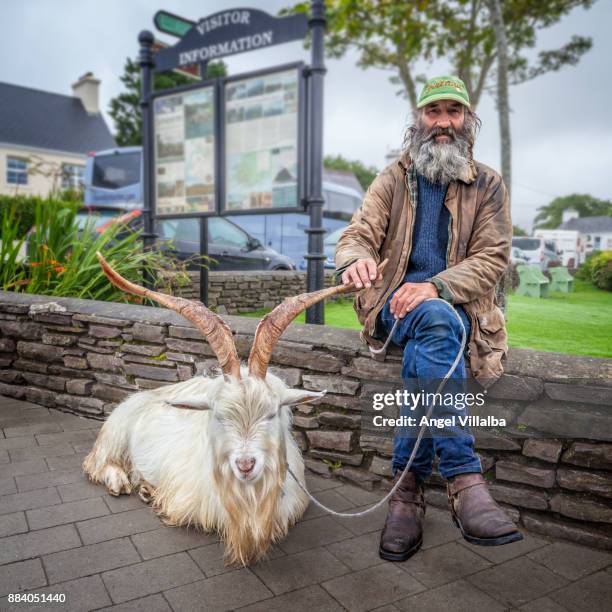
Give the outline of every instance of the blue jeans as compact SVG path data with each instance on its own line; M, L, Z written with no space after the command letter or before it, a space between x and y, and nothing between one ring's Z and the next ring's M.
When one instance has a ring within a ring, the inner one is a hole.
M392 342L403 349L402 376L405 389L416 393L420 390L434 392L452 365L461 347L462 330L453 309L459 314L466 330L466 348L470 333L470 321L461 305L453 306L440 300L426 300L404 316L393 335ZM439 473L447 479L459 474L481 472L481 462L474 450L474 439L468 426L461 426L457 418L454 425L441 428L430 428L423 437L411 468L421 482L431 475L434 452L439 458ZM403 470L414 448L421 417L425 415L428 407L421 404L412 411L408 405L401 406L400 415L416 417L416 425L403 427L400 432L396 432L392 465L394 472ZM466 371L464 354L441 392L442 394L449 393L465 392ZM432 415L433 420L468 415L467 408L457 409L453 402L450 406L435 404ZM389 335L395 319L390 310L391 294L379 316L384 332Z

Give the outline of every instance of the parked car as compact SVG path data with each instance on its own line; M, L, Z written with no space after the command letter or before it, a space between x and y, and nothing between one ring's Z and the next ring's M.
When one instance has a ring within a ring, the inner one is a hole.
M324 268L326 269L335 270L335 252L337 243L347 226L344 226L333 231L324 238L323 249L326 258L324 262ZM304 259L300 264L300 269L304 270L307 269L307 264Z
M554 242L538 237L526 237L522 236L512 238L512 246L520 249L528 259L528 263L532 265L538 265L542 271L551 266L561 265L561 261L559 257L559 253Z
M519 248L513 246L511 250L511 264L529 264L529 257Z

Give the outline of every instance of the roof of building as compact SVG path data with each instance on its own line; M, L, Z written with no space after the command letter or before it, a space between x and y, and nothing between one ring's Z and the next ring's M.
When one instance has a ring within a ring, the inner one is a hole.
M13 144L21 146L46 149L81 154L85 154L90 151L114 147L116 144L102 114L88 114L79 98L0 82L0 142Z
M355 190L362 195L364 194L364 190L352 171L347 171L331 169L323 167L323 181L338 184Z
M559 225L557 229L564 230L576 230L585 233L596 233L594 234L612 232L612 217L608 216L593 216L589 217L572 218Z

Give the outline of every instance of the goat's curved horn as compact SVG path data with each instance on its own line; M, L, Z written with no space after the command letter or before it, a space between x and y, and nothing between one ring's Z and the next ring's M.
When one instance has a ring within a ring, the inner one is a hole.
M262 318L257 328L248 361L249 374L265 380L267 370L275 345L282 334L294 318L304 310L324 299L332 296L352 292L357 290L353 282L346 285L339 285L308 293L304 293L297 296L287 298L270 312ZM383 272L389 260L385 259L378 267L378 273Z
M97 258L105 274L113 285L125 292L150 299L176 312L193 323L198 330L205 336L216 356L224 373L240 378L240 360L237 353L231 330L227 324L220 316L206 308L203 304L182 298L164 294L144 288L125 279L112 268L101 254L97 252Z

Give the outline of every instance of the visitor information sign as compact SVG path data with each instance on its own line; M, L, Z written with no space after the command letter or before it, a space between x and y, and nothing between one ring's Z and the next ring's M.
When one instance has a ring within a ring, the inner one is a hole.
M210 86L177 93L154 98L154 159L156 211L158 215L210 213L216 212L215 189L215 143L214 88Z
M299 118L298 111L299 89L299 76L296 68L227 82L224 89L225 181L223 212L292 208L300 207L300 198L298 182L299 142Z

